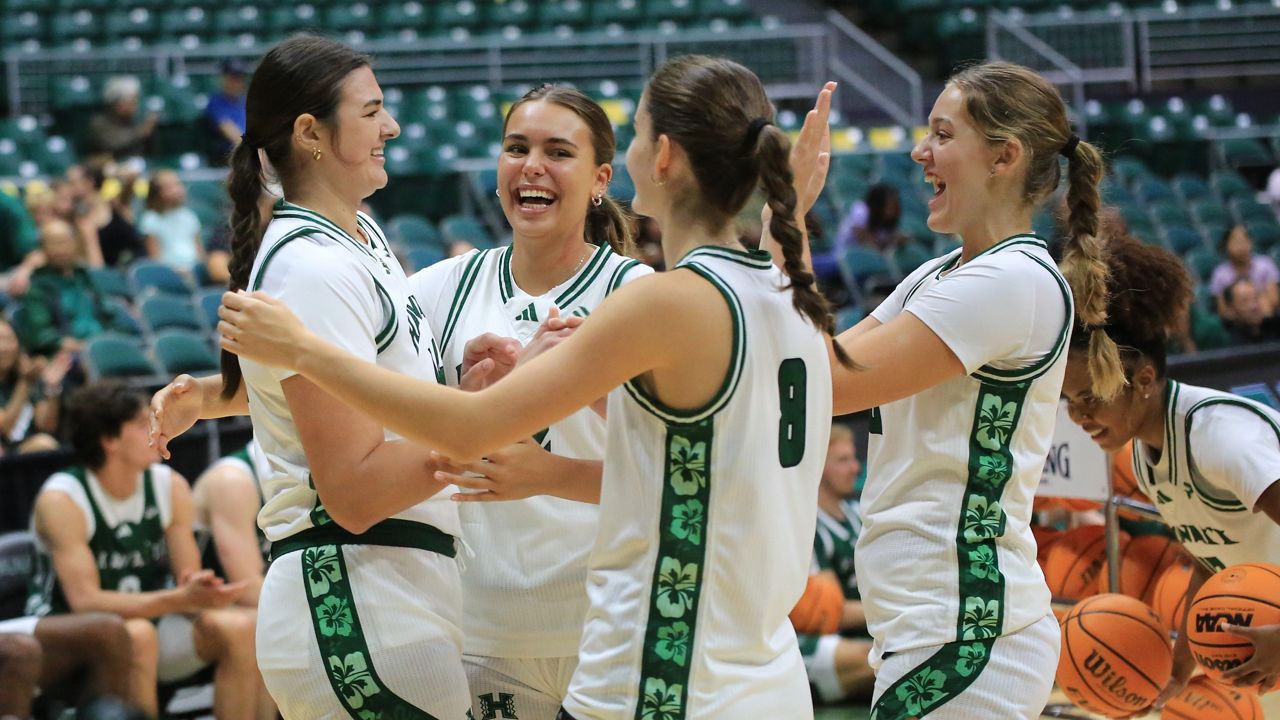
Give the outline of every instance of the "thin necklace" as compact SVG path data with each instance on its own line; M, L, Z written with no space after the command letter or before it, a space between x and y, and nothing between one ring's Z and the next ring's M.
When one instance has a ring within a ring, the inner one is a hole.
M551 287L557 287L572 278L583 266L588 257L595 253L589 249L587 252L583 253L574 269L562 280Z

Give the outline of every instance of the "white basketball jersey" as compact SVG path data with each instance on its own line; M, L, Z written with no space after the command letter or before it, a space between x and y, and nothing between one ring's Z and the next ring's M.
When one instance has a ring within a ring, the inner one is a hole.
M1280 479L1280 412L1239 396L1169 380L1166 387L1165 441L1160 453L1136 438L1133 443L1133 465L1140 488L1150 498L1182 544L1215 571L1242 562L1276 562L1280 557L1280 527L1264 512L1254 512L1254 505L1265 490Z
M960 265L960 250L915 270L872 315L883 324L908 311L927 325L961 361L967 374L872 410L867 480L860 500L864 524L856 546L857 575L870 632L876 640L871 659L877 665L882 654L965 640L978 640L1012 633L1041 620L1049 611L1050 595L1036 560L1036 545L1029 529L1033 500L1053 433L1066 359L1065 348L1073 320L1071 293L1040 238L1028 235L1010 237Z
M607 720L656 717L690 719L813 717L807 677L788 615L803 592L811 560L816 519L817 488L825 461L831 418L831 380L825 336L795 311L785 276L772 265L769 254L703 246L688 253L676 266L696 272L718 287L733 313L734 344L729 371L717 395L704 407L691 411L672 410L632 381L609 394L608 440L598 535L590 561L587 588L591 603L575 673L564 708L575 717Z
M419 380L442 381L442 371L431 331L382 232L368 216L360 214L357 221L369 243L359 241L319 214L280 200L255 259L248 286L283 300L311 331L364 360ZM241 359L255 436L268 460L269 474L261 481L265 503L258 521L268 538L274 542L330 520L312 484L307 460L280 384L294 373ZM455 537L460 532L456 509L447 489L393 517L433 526ZM386 439L398 437L387 431Z
M464 564L462 575L465 604L463 627L466 653L491 657L567 657L576 655L588 602L584 591L587 557L596 535L598 506L544 495L517 501L498 503L464 503L459 508L465 540L477 553ZM553 305L563 315L589 315L614 288L653 271L637 261L613 252L608 245L601 245L577 273L539 297L521 291L511 274L511 247L467 253L421 271L409 279L414 293L420 299L431 327L443 331L438 337L448 384L458 385L466 341L487 332L529 343ZM583 409L547 429L536 438L549 451L566 458L603 459L606 423L594 411Z

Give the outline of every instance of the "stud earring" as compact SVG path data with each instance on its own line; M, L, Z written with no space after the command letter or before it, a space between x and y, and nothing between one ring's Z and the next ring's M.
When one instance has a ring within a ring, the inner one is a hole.
M314 146L312 149L313 160L319 161L322 156L322 152L319 146Z
M1150 397L1150 393L1144 393L1143 398L1145 399L1149 399Z
M602 205L603 199L603 193L593 197L592 202L593 206L598 207Z
M650 179L653 184L657 186L661 186L665 185L666 181L666 177L659 178L655 177L655 175L651 173Z
M500 189L495 188L495 195L500 198L501 196L501 194Z

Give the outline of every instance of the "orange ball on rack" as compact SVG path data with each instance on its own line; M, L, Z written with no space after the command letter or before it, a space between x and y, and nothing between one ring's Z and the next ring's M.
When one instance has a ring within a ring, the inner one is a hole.
M1105 527L1099 525L1085 525L1066 532L1049 547L1044 562L1044 571L1047 585L1055 598L1079 600L1097 593L1099 574L1106 559ZM1128 534L1121 532L1119 540L1122 551L1129 539Z

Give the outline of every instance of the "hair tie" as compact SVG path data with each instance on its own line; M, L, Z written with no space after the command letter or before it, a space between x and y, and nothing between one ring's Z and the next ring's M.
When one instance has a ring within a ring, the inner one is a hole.
M247 132L241 134L241 142L249 147L257 149L259 146L255 141L255 139Z
M768 125L772 125L771 121L763 117L756 117L750 121L744 142L744 149L749 151L753 149L763 128Z
M1081 140L1077 135L1072 134L1061 149L1060 154L1069 159L1074 155L1075 151Z

